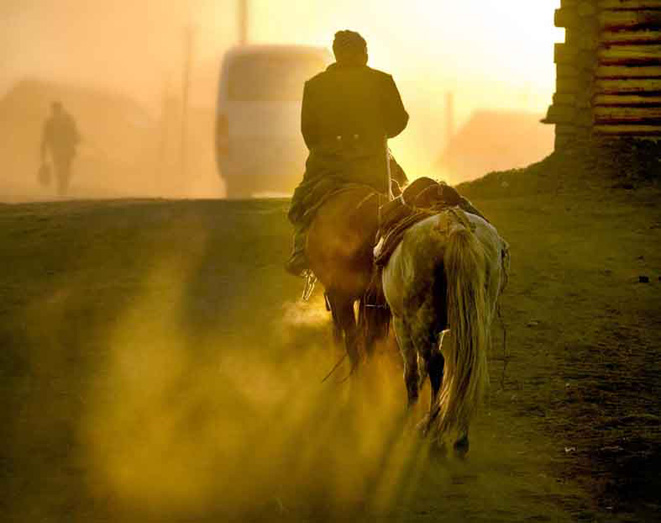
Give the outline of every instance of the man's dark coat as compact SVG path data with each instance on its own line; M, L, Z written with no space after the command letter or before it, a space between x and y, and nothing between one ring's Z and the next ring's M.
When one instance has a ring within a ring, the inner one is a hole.
M330 186L338 186L349 183L365 184L380 192L387 193L389 188L387 139L397 136L406 126L409 118L395 84L391 76L363 65L352 65L335 63L305 83L301 119L301 130L309 152L304 179L295 191L289 216L294 224L300 223L310 205L310 195L315 192L320 183Z

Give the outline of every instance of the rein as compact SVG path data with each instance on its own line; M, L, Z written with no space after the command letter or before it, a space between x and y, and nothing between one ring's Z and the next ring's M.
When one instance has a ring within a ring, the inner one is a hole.
M384 196L380 193L376 191L374 191L367 195L357 204L356 208L359 209L365 205L368 201L375 197L377 198L377 219L378 217L378 209L381 207L382 203L382 198L384 198Z

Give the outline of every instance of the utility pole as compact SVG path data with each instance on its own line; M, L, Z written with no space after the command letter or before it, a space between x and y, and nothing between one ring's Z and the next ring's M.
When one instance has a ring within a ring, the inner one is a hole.
M163 84L161 99L160 134L155 165L155 186L159 192L159 196L163 195L164 187L163 181L164 179L164 173L167 168L167 160L166 156L168 148L167 146L169 129L170 114L169 110L170 92L170 86L167 78L165 78Z
M454 96L452 91L448 91L446 94L446 143L445 147L447 148L451 141L454 134Z
M239 45L246 45L248 42L249 16L249 0L238 0L238 18L239 40Z
M182 81L182 108L180 146L180 184L187 184L187 145L189 98L193 48L193 29L191 23L185 28L184 43L184 63Z

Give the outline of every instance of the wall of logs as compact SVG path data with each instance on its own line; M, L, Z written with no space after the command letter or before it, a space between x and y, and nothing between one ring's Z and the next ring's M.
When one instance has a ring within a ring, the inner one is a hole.
M556 150L595 137L650 137L661 140L661 0L561 0L561 8L555 12L555 25L566 29L565 43L555 44L556 92L544 122L556 125Z

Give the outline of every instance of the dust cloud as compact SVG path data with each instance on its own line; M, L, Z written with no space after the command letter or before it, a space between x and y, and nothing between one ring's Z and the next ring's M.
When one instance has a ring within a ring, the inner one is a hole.
M271 331L269 344L251 345L242 337L220 336L190 350L185 333L177 327L177 306L183 299L176 286L181 269L176 264L159 269L152 276L169 290L158 295L144 294L118 320L104 377L93 385L82 426L86 462L91 463L92 481L97 497L113 499L117 507L151 516L218 512L228 517L252 515L322 514L331 519L356 510L372 513L389 509L413 486L426 452L412 426L406 426L401 372L394 355L383 352L352 382L338 383L347 368L340 369L337 376L322 385L322 377L340 353L329 346L329 326L321 298L310 304L290 303L283 306L281 325L260 326Z

